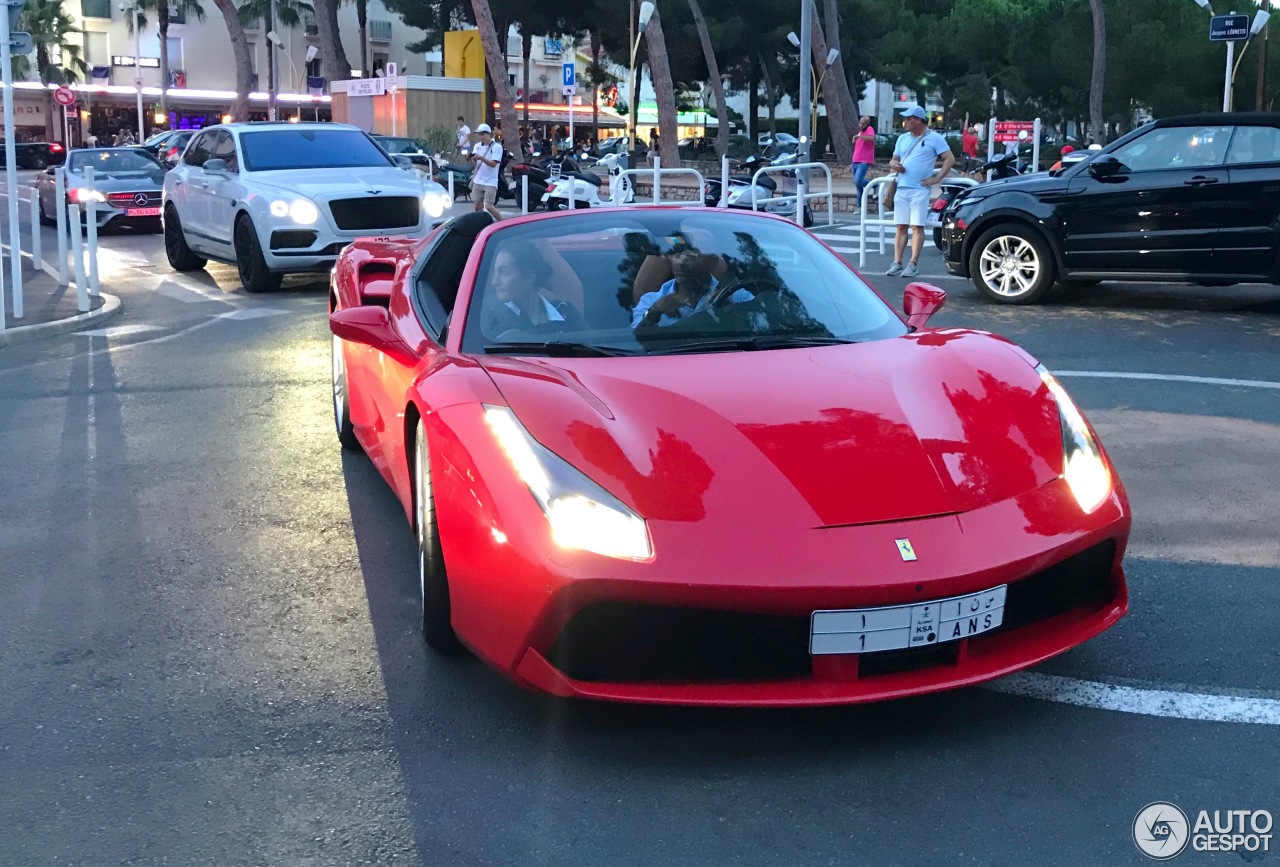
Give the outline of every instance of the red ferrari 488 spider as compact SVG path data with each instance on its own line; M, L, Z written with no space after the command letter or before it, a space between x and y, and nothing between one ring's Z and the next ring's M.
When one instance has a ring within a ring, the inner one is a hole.
M922 283L906 287L904 321L828 248L792 222L744 212L638 207L540 215L494 223L482 212L450 220L418 242L358 241L339 258L332 279L333 395L338 436L345 447L365 451L399 498L418 539L423 631L428 644L443 651L465 647L519 684L558 695L656 703L759 706L834 704L891 698L977 683L1041 662L1117 623L1128 607L1122 561L1131 522L1127 498L1093 430L1055 378L1023 350L986 332L924 327L946 294Z

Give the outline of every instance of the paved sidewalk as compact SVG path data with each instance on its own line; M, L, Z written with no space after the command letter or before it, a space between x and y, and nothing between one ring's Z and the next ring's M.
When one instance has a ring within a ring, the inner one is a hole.
M104 292L97 296L90 296L90 310L83 314L78 308L78 300L75 285L59 286L57 280L42 270L32 270L24 260L23 279L23 317L17 320L13 315L13 287L9 278L9 264L4 260L4 330L0 332L0 348L20 342L75 330L112 317L121 311L121 303L117 297Z

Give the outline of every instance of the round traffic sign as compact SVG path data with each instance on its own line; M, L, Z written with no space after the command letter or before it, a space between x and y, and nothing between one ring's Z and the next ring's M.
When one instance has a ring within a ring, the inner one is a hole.
M54 99L57 104L64 106L70 106L76 104L76 97L75 93L71 88L64 86L60 86L54 92Z

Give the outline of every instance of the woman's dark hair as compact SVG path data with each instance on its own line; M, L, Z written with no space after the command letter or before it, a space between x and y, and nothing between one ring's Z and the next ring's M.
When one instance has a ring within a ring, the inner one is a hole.
M507 242L498 253L505 253L514 259L526 273L530 282L534 287L545 286L547 281L551 274L551 269L546 261L540 246L529 240L521 239Z

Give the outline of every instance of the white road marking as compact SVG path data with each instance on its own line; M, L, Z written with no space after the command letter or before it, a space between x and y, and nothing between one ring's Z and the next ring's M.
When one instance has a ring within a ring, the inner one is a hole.
M1280 700L1275 699L1124 686L1046 674L1025 672L1008 676L984 685L986 689L1007 694L1093 708L1143 715L1193 720L1270 725L1280 725Z
M1183 375L1130 372L1053 370L1055 376L1090 378L1149 380L1196 383L1201 384L1259 388L1280 389L1280 382L1260 380L1249 380Z
M129 324L90 330L78 331L73 333L81 336L97 338L114 338L162 329L158 326L142 324Z
M232 311L220 314L219 318L224 319L239 320L243 320L282 315L288 315L291 311L280 309L257 307L243 307Z

